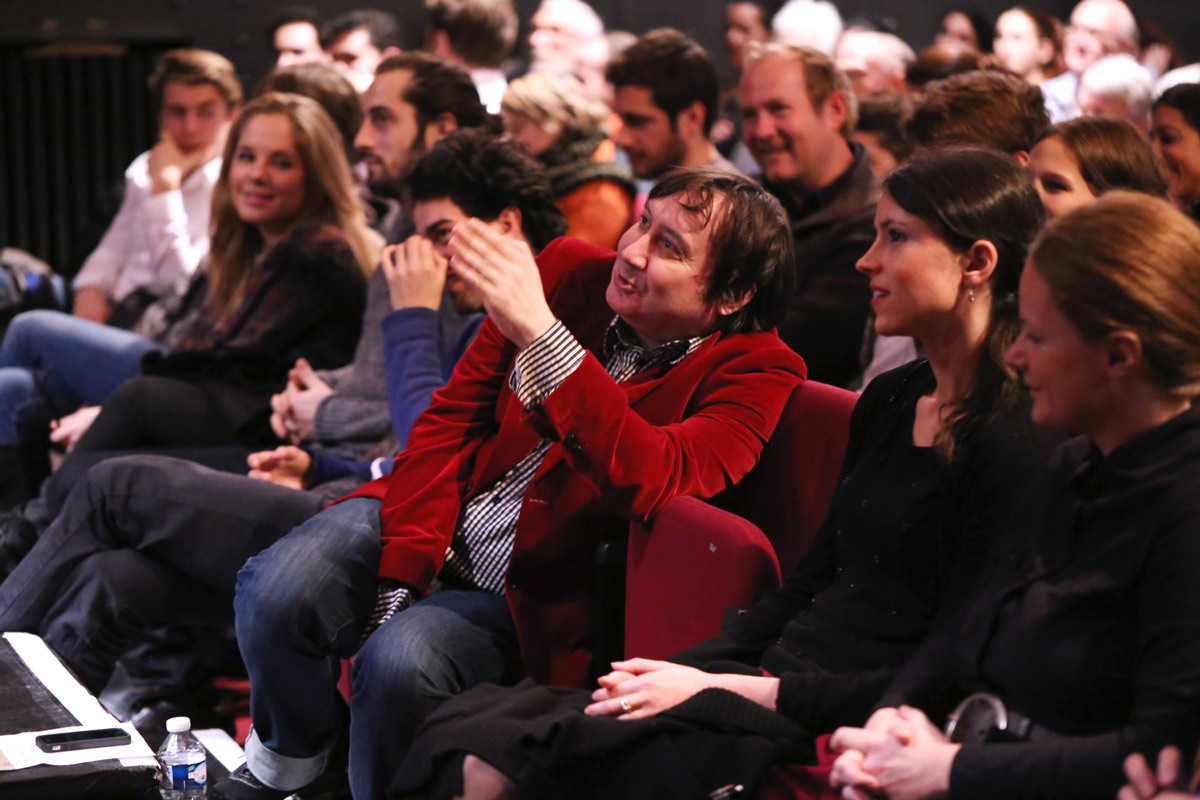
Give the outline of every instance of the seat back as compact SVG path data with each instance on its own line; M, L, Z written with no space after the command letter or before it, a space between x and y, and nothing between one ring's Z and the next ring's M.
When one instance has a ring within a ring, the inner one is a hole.
M743 480L714 500L715 504L750 521L762 530L774 548L783 574L787 574L807 551L824 518L837 482L848 437L850 416L859 395L848 390L812 381L805 381L795 389L784 410L775 432L766 445L758 464Z
M663 658L718 632L725 607L746 607L780 583L781 568L785 575L806 552L825 515L835 487L848 435L849 419L857 394L808 380L797 387L786 406L774 434L765 447L759 464L737 485L709 503L693 498L679 498L667 504L649 524L631 524L627 562L624 651L627 656Z

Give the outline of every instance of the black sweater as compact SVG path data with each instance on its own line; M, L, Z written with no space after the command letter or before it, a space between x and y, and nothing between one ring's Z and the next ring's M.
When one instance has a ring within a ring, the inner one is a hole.
M1122 783L1121 759L1137 749L1152 759L1164 744L1175 744L1193 753L1200 726L1200 410L1193 409L1102 456L1086 439L1069 440L1057 453L1018 521L998 544L977 593L958 619L938 627L883 696L886 706L906 702L928 711L935 722L969 691L988 690L1001 696L1008 706L1060 736L1039 737L1036 744L965 745L953 763L950 796L968 798L1065 798L1112 797Z

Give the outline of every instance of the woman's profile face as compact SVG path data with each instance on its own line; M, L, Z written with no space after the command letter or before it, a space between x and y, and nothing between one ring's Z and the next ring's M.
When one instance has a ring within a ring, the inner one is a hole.
M280 113L261 113L246 122L234 149L229 171L230 194L238 215L246 224L255 225L269 244L274 243L286 232L301 211L305 201L306 170L296 149L293 127L289 118Z
M1189 205L1200 200L1200 132L1190 126L1178 109L1166 106L1159 106L1153 110L1151 139L1155 152L1159 159L1168 185L1168 194L1175 200Z
M1096 198L1082 176L1076 157L1059 136L1050 136L1039 142L1031 152L1027 166L1045 210L1048 219L1061 215L1092 201Z
M1028 389L1032 400L1032 418L1035 424L1056 430L1086 434L1098 429L1106 402L1097 391L1107 358L1107 350L1098 343L1086 340L1057 308L1049 286L1031 262L1024 270L1021 278L1019 299L1022 328L1021 333L1006 354L1006 363L1017 372Z
M937 332L967 299L962 282L967 255L955 251L920 218L902 209L885 190L881 196L876 213L876 239L855 267L870 278L871 302L875 315L875 330L881 335L924 338Z

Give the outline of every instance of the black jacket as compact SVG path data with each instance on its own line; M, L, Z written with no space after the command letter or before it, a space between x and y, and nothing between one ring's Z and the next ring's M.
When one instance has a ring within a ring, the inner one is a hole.
M969 691L989 690L1044 729L1036 744L965 745L953 763L950 796L968 798L1111 798L1122 783L1121 760L1136 749L1152 760L1162 746L1173 743L1193 753L1200 728L1200 411L1195 408L1103 455L1085 439L1073 439L1061 447L1015 526L1000 540L975 597L959 619L928 638L884 696L884 706L905 702L926 710L935 722Z

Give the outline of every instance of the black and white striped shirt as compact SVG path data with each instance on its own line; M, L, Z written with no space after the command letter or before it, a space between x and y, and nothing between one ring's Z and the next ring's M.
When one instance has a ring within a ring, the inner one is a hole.
M466 502L439 576L461 586L501 594L523 497L553 442L544 438L525 458ZM556 389L581 363L587 353L561 321L518 353L508 384L526 409L537 406ZM606 330L604 353L606 370L618 384L647 369L678 364L708 337L702 336L673 340L646 351L632 328L617 316ZM381 579L378 600L365 638L375 627L416 601L410 588L392 579Z

